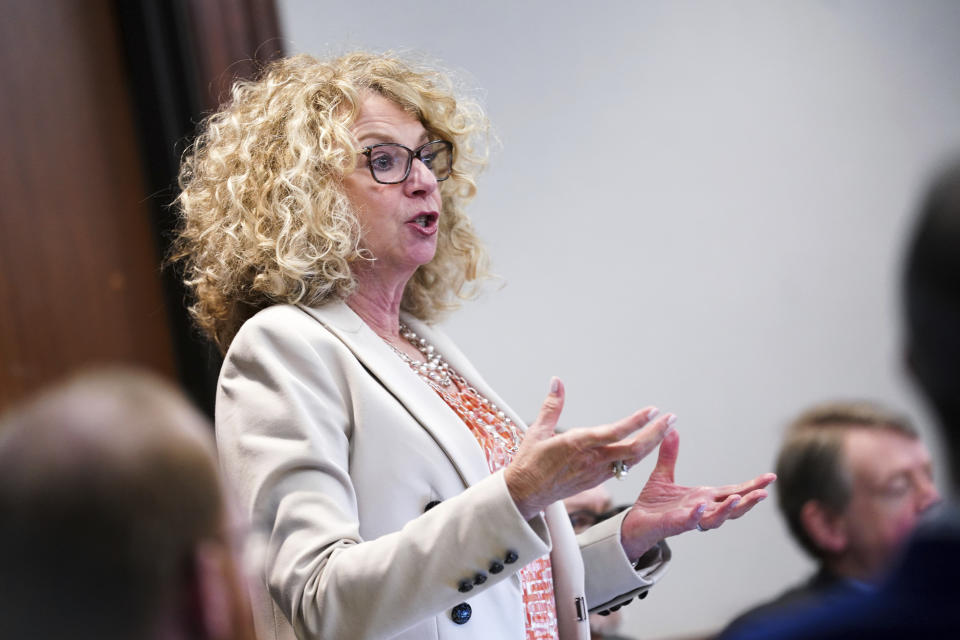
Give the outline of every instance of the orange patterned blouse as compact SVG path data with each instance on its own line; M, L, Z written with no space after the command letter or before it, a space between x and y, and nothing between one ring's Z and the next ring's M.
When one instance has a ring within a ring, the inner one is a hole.
M485 454L491 474L503 468L512 460L521 436L506 415L457 375L453 375L448 386L444 387L434 382L430 384L464 422L477 440ZM526 640L558 640L558 628L551 567L549 555L544 555L519 570L526 618Z

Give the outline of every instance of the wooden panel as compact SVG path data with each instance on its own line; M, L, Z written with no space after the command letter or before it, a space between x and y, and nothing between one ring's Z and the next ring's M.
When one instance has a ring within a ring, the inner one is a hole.
M283 54L274 0L113 0L120 26L139 132L147 171L147 203L151 208L161 253L166 253L177 222L175 211L169 207L178 193L176 181L181 155L203 115L214 108L220 95L225 95L234 78L251 76L264 60ZM176 365L181 383L198 405L212 416L216 383L221 360L215 346L199 335L186 311L184 300L189 298L177 269L167 269L162 275Z
M0 136L4 141L4 153L0 155L0 230L0 408L51 379L86 363L110 361L135 362L171 376L173 372L170 339L159 279L157 254L144 194L141 161L111 3L107 0L44 0L40 2L6 2L0 28L0 57L2 61L4 96L0 103Z
M236 79L253 77L262 63L283 54L282 42L279 36L279 23L274 0L191 0L187 3L197 56L198 74L205 87L200 96L207 110L212 110L229 97L230 88Z

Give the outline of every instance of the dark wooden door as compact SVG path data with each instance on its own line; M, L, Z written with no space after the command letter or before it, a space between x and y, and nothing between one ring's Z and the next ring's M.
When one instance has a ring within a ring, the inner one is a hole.
M182 291L160 267L173 216L167 207L172 198L178 154L194 125L236 76L253 74L258 61L281 54L274 0L0 0L0 141L0 360L0 409L54 379L83 366L111 362L135 363L180 381L209 412L215 368L208 365L210 349L191 336Z
M144 179L130 97L111 3L106 0L45 0L41 2L6 2L0 26L0 58L3 70L3 97L0 101L0 135L4 148L0 158L0 349L0 407L78 366L99 362L133 362L173 377L174 368L167 314L161 292L157 249L145 198Z

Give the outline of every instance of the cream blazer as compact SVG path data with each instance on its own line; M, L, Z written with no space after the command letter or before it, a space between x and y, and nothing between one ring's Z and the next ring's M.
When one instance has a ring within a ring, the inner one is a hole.
M228 351L221 371L216 407L216 435L223 468L262 543L253 596L257 634L262 640L399 638L404 639L523 640L525 620L517 569L545 554L550 554L561 639L589 639L587 609L609 607L643 593L661 576L670 554L662 543L635 568L619 546L620 517L602 523L576 538L560 502L528 521L519 514L507 490L502 471L491 475L479 444L455 413L344 303L333 303L320 308L280 305L263 310L243 325ZM403 320L438 348L450 365L520 425L524 425L444 334L408 316Z

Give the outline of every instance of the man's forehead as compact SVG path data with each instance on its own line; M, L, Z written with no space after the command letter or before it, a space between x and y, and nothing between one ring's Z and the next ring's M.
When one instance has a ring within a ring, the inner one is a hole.
M853 428L846 434L844 444L845 456L850 469L854 474L863 473L873 476L899 472L920 465L929 464L930 455L922 440L897 431L893 429L879 428Z

